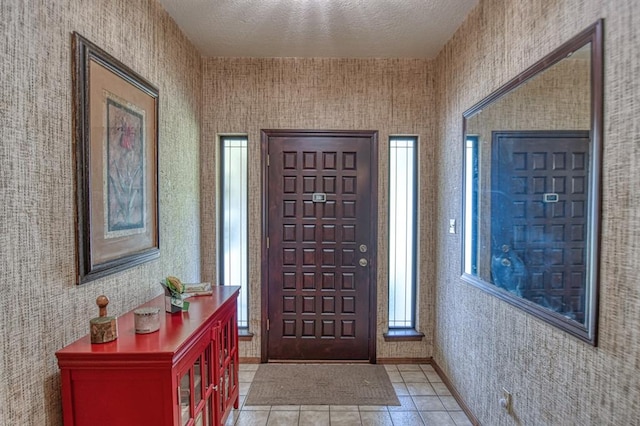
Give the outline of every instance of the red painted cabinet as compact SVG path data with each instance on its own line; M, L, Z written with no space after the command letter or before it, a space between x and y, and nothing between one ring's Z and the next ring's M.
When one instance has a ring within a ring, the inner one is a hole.
M231 286L214 286L214 295L191 298L189 312L170 314L164 313L164 296L159 296L142 306L160 306L160 331L148 334L135 334L133 311L118 318L118 340L103 344L91 344L89 335L56 352L61 373L64 426L146 426L210 426L223 424L232 409L238 407L239 390L238 377L238 344L236 303L239 287Z

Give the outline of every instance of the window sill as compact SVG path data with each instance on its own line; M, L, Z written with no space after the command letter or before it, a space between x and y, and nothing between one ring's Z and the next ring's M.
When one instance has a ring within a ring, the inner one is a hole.
M395 341L393 342L402 341L421 341L424 337L424 333L417 331L413 329L392 329L387 332L383 334L385 341Z
M251 341L253 338L254 334L250 332L249 331L248 329L244 328L238 328L238 340L241 341Z

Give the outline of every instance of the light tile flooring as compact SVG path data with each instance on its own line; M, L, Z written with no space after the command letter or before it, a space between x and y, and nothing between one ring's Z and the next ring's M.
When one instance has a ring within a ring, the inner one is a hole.
M244 406L244 401L259 364L240 364L240 409L233 411L229 417L226 425L245 426L347 426L358 425L371 426L375 425L404 426L471 426L471 423L437 373L431 365L406 364L385 366L400 402L401 406L343 406L329 405L291 406Z

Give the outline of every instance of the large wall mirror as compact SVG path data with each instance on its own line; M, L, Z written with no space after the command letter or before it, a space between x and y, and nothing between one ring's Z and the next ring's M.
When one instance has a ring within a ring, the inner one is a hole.
M596 340L601 151L602 147L602 21L598 21L464 113L463 234L463 279L520 308L594 345Z

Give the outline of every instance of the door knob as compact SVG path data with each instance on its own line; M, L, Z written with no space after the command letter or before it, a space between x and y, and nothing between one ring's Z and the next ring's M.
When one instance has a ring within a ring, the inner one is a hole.
M364 258L361 258L359 261L360 266L364 267L368 265L368 261Z

